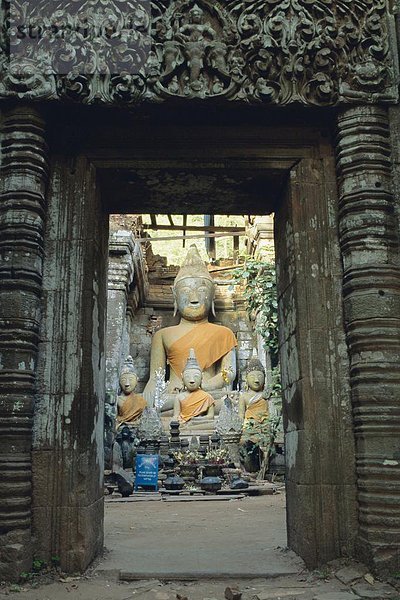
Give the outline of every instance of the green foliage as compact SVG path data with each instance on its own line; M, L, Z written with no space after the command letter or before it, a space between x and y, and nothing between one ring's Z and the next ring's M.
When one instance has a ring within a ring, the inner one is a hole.
M35 558L33 561L32 566L32 571L36 573L38 573L43 570L47 567L47 563L44 560Z
M271 443L271 436L270 419L267 417L261 421L251 418L247 420L244 428L243 429L241 441L244 442L250 441L258 447L266 450L270 447Z
M268 453L269 457L273 455L275 451L274 443L281 424L282 417L279 411L276 415L265 417L262 421L256 420L252 418L248 419L242 433L242 442L250 441L263 451L264 453Z
M264 479L270 458L276 452L274 443L282 422L281 409L281 390L278 348L278 306L275 265L271 262L258 260L249 256L233 273L234 282L243 289L243 296L249 318L255 322L255 330L261 336L265 350L270 354L272 367L270 385L270 393L272 397L277 397L276 406L277 410L275 415L267 418L260 422L253 419L249 419L243 431L242 440L245 444L250 441L255 446L249 445L249 453L254 452L254 448L258 449L260 461L259 479Z
M280 401L282 391L280 371L280 366L278 365L275 367L273 367L270 373L271 375L271 386L270 384L271 395L273 398L275 397L279 398L279 406L281 409L281 399Z
M243 286L243 295L246 305L246 309L250 319L255 320L255 328L262 338L266 350L270 353L272 364L277 366L278 360L278 309L275 267L273 263L266 261L260 261L251 257L245 259L245 263L233 271L233 278L236 284Z
M275 444L275 440L281 424L281 413L279 410L275 415L266 417L261 421L253 419L248 419L242 433L243 448L247 446L249 456L258 451L260 468L257 479L264 479L267 471L270 459L276 453Z
M315 578L319 579L328 580L330 579L331 574L327 566L322 568L317 570L315 570L312 572Z
M60 562L60 558L57 556L51 556L51 568L44 559L34 558L32 564L32 570L28 572L21 572L19 578L24 583L29 583L31 587L35 587L39 584L41 576L45 575L51 572L52 569L58 569Z

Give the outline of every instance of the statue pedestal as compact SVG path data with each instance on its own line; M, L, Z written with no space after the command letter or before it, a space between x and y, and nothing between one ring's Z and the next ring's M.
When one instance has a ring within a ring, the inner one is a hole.
M190 440L192 436L198 437L202 435L206 435L209 436L215 433L215 429L216 423L215 419L208 419L204 417L202 419L200 416L199 421L195 418L188 422L180 425L180 438L186 438ZM165 433L169 436L170 422L175 419L168 417L162 416L161 419Z

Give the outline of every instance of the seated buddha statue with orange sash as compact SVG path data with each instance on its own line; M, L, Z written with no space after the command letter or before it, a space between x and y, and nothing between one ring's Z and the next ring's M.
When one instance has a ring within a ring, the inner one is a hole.
M174 407L176 396L183 388L182 374L191 348L193 348L199 365L203 373L202 388L205 391L221 390L224 386L229 386L236 377L236 350L237 342L234 334L229 328L209 322L208 318L210 310L214 313L214 298L215 288L213 280L199 254L196 246L192 245L175 279L173 289L175 314L180 313L180 321L178 325L163 328L155 333L152 341L150 359L150 373L154 374L158 369L165 369L168 362L170 370L166 399L161 411L169 410ZM152 405L155 386L154 376L151 376L144 390L143 394L148 404Z
M132 425L136 424L140 418L144 409L147 404L143 396L133 393L138 383L138 379L133 369L133 362L132 357L128 356L121 371L120 378L120 385L122 393L117 400L117 411L116 424L117 430L122 424Z
M214 416L214 406L215 402L212 396L201 388L202 378L202 371L196 359L194 350L190 349L189 356L185 367L182 374L182 378L185 390L177 395L174 407L174 419L178 420L182 423L186 423L195 417L205 416L211 420Z
M243 419L245 423L251 419L260 423L264 422L269 417L269 409L266 391L264 390L265 380L265 370L260 360L256 358L251 358L246 369L246 383L249 390L240 394L239 405L239 416Z

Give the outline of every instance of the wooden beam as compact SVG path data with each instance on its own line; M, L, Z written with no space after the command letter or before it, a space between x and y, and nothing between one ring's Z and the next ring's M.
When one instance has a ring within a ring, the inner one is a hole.
M183 240L183 248L185 248L186 236L187 226L186 228L187 222L187 216L185 213L183 216L182 222L183 220L183 236L185 236Z
M144 224L142 229L161 230L169 230L173 231L177 230L200 231L223 232L244 233L247 229L244 227L230 226L232 227L224 226L197 226L182 224L184 225L162 225Z
M238 261L239 253L239 236L235 235L233 239L233 256L236 263Z
M153 238L152 237L142 238L135 238L136 241L142 243L146 242L161 241L167 241L193 239L204 239L205 237L214 238L233 237L238 235L237 232L227 232L225 233L206 233L195 235L189 235L173 236L167 237L165 236Z

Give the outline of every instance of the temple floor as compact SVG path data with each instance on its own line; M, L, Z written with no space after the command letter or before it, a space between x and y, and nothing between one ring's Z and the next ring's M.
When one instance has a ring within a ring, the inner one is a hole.
M215 577L230 576L243 577L276 576L297 573L302 569L303 563L294 553L285 551L286 536L285 495L283 491L275 495L242 498L229 501L211 501L177 502L149 501L126 503L105 503L105 543L108 553L98 566L99 571L119 570L123 576L129 578L164 577Z
M86 600L174 600L180 597L190 600L226 600L226 587L238 588L242 594L242 600L360 600L368 598L399 598L400 588L396 589L370 577L374 584L367 583L364 578L367 568L348 559L334 561L320 570L309 572L294 553L285 551L286 540L285 521L285 494L271 496L248 497L241 500L209 502L174 502L148 501L117 503L106 502L105 536L108 552L82 576L48 575L22 585L10 585L0 582L0 598L6 600ZM124 574L127 580L117 579ZM179 580L179 575L190 580ZM357 578L349 585L351 577Z

